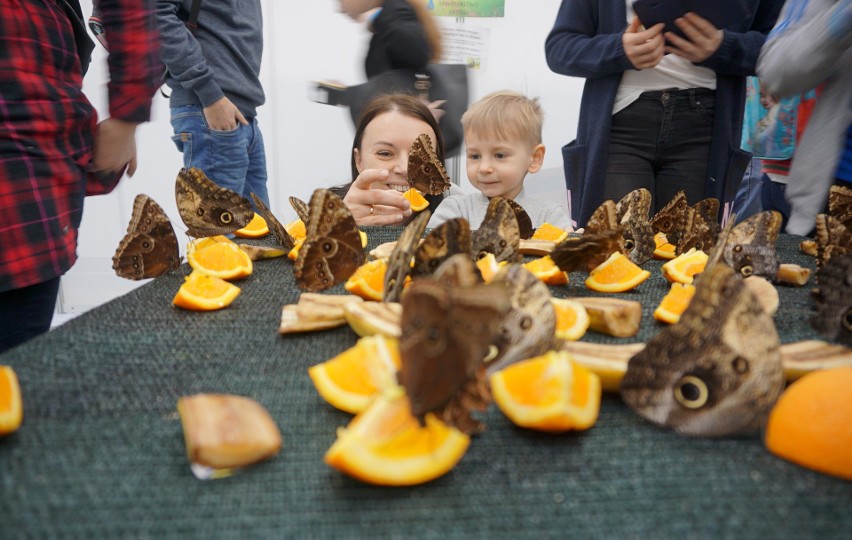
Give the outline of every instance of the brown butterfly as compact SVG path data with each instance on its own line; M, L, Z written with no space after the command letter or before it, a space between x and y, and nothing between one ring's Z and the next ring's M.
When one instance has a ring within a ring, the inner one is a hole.
M385 276L383 302L399 302L407 279L411 273L411 263L415 252L424 232L431 213L429 210L425 210L414 217L402 232L389 257Z
M420 134L411 145L408 161L408 184L425 195L440 195L450 187L449 177L444 166L433 149L431 139L427 134Z
M683 227L683 223L688 205L686 196L684 191L679 191L668 204L652 217L651 224L654 235L661 232L665 234L668 242L676 246L678 245Z
M462 253L458 253L446 259L436 270L433 274L432 278L447 285L459 287L467 287L482 283L482 276L470 257Z
M649 218L651 199L651 194L647 189L639 188L625 195L615 206L616 220L621 229L624 240L624 248L629 259L636 264L640 265L650 260L656 247L654 239L654 235Z
M470 416L470 410L484 410L491 398L485 381L483 363L509 306L506 290L499 286L481 284L469 287L454 287L430 278L423 278L412 282L402 300L402 329L399 343L401 360L401 366L398 377L410 400L412 414L422 420L426 413L433 412L446 422L468 433L480 432L484 427Z
M254 212L248 199L229 189L218 186L199 169L190 168L180 170L175 185L176 199L178 211L187 229L187 235L197 238L228 234L246 226L254 216Z
M429 232L415 251L414 262L411 276L427 276L432 274L443 262L454 254L461 253L471 256L471 232L469 224L464 218L454 218L443 223Z
M113 268L118 276L134 280L138 280L156 277L179 267L181 262L177 237L169 219L160 206L147 195L139 194L134 201L132 216L125 236L121 241L113 257Z
M839 219L827 214L818 214L815 221L815 238L817 249L817 268L821 267L830 261L832 257L844 254L848 252L852 251L852 233Z
M307 203L298 198L294 196L290 196L288 199L291 205L295 211L299 219L301 219L303 223L307 224L309 217L309 207Z
M695 249L709 254L716 242L716 236L711 230L702 215L692 207L688 207L685 211L682 227L679 240L675 247L675 254L680 255L694 248Z
M773 321L743 282L742 278L726 265L718 264L703 273L692 301L677 323L666 328L650 339L644 349L629 360L627 372L621 383L621 398L637 413L653 423L687 435L708 437L725 436L757 429L764 423L769 411L784 388L785 383L779 348L779 338Z
M816 305L817 315L811 319L812 326L821 334L846 346L852 346L852 254L843 253L832 257L817 270L816 277L818 288L813 292Z
M310 201L309 221L306 225L307 237L300 250L294 266L294 274L301 289L316 291L326 289L349 278L365 260L365 254L354 218L342 199L327 189L317 189L313 194Z
M779 264L777 256L776 243L780 230L782 218L779 212L773 211L763 211L752 216L734 226L726 238L722 256L724 261L738 273L745 277L752 275L760 276L772 281L776 281Z
M620 250L621 234L617 231L611 230L596 234L585 233L581 236L571 236L553 248L549 256L563 272L572 272L578 270L590 271L602 263L613 253Z
M506 199L514 211L516 219L517 220L521 239L523 240L527 240L531 238L535 231L531 218L524 208L518 203L511 199Z
M286 229L261 199L255 193L250 193L258 213L264 218L270 230L284 249L288 251L292 250L295 246L295 239L288 233Z
M608 250L612 248L612 242L615 241L617 248L613 251L606 252L602 251L587 261L587 269L590 270L602 262L614 251L626 253L625 241L623 230L619 222L616 204L611 200L606 200L593 212L586 225L583 236L590 235L599 243L600 248Z
M718 216L720 205L719 199L715 198L706 198L699 201L695 204L692 207L698 215L700 215L708 227L715 240L719 233L721 228Z
M472 232L472 250L474 258L478 259L489 253L493 254L498 262L505 261L518 262L522 259L519 251L520 239L520 232L513 208L506 199L499 197L493 197L489 202L487 212L478 230Z

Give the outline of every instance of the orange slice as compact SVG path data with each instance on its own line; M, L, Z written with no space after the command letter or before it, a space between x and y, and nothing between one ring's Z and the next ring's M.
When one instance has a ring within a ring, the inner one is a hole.
M423 210L429 206L429 203L417 189L411 188L403 194L404 198L408 199L411 204L411 210L414 212L419 212Z
M289 251L287 256L290 260L294 261L298 258L299 250L306 240L306 238L296 238L294 247Z
M590 289L600 292L624 292L634 288L643 282L650 276L650 272L642 269L621 253L616 251L605 261L591 271L589 276L585 281L585 285Z
M215 236L202 238L191 241L187 244L187 254L220 242L229 243L235 243L230 239L223 235L217 235Z
M506 264L505 262L497 262L496 257L493 253L487 253L479 259L475 263L485 283L490 283L494 278L502 266Z
M194 311L209 311L221 309L230 305L240 292L240 288L220 278L211 276L196 270L186 277L184 281L173 300L175 306Z
M297 219L290 223L285 226L285 230L296 240L303 239L307 237L306 225L301 219Z
M691 248L690 250L671 260L663 264L662 269L662 273L667 280L673 283L691 284L696 274L703 272L708 259L708 255L702 251Z
M675 258L676 254L675 255L676 246L668 242L665 233L660 232L655 234L654 238L655 242L655 250L652 256L656 259L669 260Z
M523 266L539 279L549 285L564 285L568 283L568 274L560 269L549 255L523 264Z
M22 400L19 383L16 375L13 369L8 366L0 366L0 435L5 435L10 434L18 430L22 422L23 414Z
M765 445L771 453L804 467L852 481L852 399L852 367L841 367L809 373L790 385L780 397L770 413L765 431Z
M372 399L378 392L396 385L396 373L400 367L400 359L397 340L378 335L360 338L356 345L327 361L309 368L308 373L321 397L334 407L349 413L358 413L364 410Z
M551 303L553 304L556 316L556 337L570 341L576 341L584 336L590 324L590 318L584 306L578 302L567 299L563 299L551 298Z
M444 475L454 467L466 453L470 440L466 434L441 422L431 413L426 415L424 425L411 415L408 398L400 391L390 396L379 396L344 429L339 430L337 439L326 453L324 460L330 466L352 477L371 484L394 486L408 486L424 483Z
M368 239L367 234L363 231L359 230L360 239L361 239L362 248L366 248L366 247L368 243Z
M544 223L536 229L531 239L550 241L557 243L561 242L568 236L568 232L549 223Z
M381 301L383 299L384 281L387 268L387 261L383 259L378 259L373 261L369 261L360 266L347 280L344 285L345 290L351 293L359 296L367 300Z
M253 269L251 258L233 242L217 242L197 249L187 254L188 263L193 269L211 276L227 280L241 279L251 274Z
M490 379L494 399L500 410L515 424L521 427L551 432L588 429L594 425L598 416L602 391L599 377L572 360L569 353L552 351L543 355L516 363L492 375Z
M264 218L260 214L255 213L251 221L244 227L233 232L235 235L242 238L260 238L267 235L270 232L267 224Z
M659 321L671 324L676 324L679 320L681 315L688 306L695 293L695 289L694 285L675 282L671 286L670 290L665 296L653 314L654 318Z

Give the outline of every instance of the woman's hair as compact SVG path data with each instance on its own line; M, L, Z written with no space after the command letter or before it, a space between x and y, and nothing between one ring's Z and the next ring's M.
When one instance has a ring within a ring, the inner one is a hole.
M442 52L442 41L440 29L436 21L430 12L426 4L423 0L407 0L416 14L420 23L423 27L430 50L430 60L436 62L440 60Z
M461 120L465 133L469 132L487 138L496 138L500 140L519 140L528 144L532 148L542 143L542 129L544 114L538 98L530 98L513 91L504 90L495 92L485 96L470 106L463 115Z

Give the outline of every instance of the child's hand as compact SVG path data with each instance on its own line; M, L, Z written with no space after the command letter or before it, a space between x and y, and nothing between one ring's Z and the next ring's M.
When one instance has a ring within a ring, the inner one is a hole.
M400 223L412 214L409 201L403 197L402 193L387 187L385 183L388 177L388 171L383 169L366 169L358 175L344 198L344 202L352 213L357 225L392 225Z
M705 19L694 13L689 12L682 18L676 19L675 23L688 39L684 39L671 32L666 32L665 37L670 44L665 47L665 51L681 57L694 63L702 62L711 56L720 47L724 37L724 32Z
M665 25L661 23L639 32L640 20L635 16L631 23L622 35L622 42L625 53L633 66L637 69L645 69L655 67L664 56L665 44L662 31Z

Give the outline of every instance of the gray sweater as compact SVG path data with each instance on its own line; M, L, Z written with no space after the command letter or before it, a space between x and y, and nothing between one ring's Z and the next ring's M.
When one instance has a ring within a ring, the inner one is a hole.
M166 82L172 89L170 103L172 107L186 105L208 106L226 95L245 117L252 118L256 116L256 108L263 104L265 99L259 76L263 44L263 26L260 0L202 0L197 30L193 36L178 15L179 7L185 16L189 11L192 0L157 0L157 16L161 39L161 51L162 59L169 72Z
M852 0L788 0L774 28L761 51L757 71L761 83L768 92L782 96L794 95L822 85L816 104L803 134L797 145L788 178L786 197L791 206L791 213L785 232L805 235L814 228L816 215L824 210L828 196L846 140L846 132L852 120Z
M478 229L485 217L490 199L478 191L474 193L452 194L447 197L438 205L428 223L427 228L433 228L450 219L461 217L469 222L471 229ZM532 221L533 227L539 227L546 222L566 230L572 230L571 221L565 208L557 202L529 197L523 189L513 200L524 208Z

